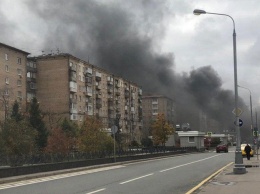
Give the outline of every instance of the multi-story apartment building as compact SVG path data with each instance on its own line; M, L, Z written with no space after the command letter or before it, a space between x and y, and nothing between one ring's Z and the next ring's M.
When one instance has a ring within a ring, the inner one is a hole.
M25 111L26 105L26 69L27 57L29 53L13 47L0 43L0 120L2 120L9 117L12 106L16 100L20 104L20 108Z
M176 122L175 120L176 118L174 110L175 110L174 105L174 101L171 99L167 97L160 95L145 95L142 97L143 115L143 136L147 136L151 135L151 125L152 123L156 118L158 114L164 114L166 119L168 123L174 127L175 127Z
M35 95L40 104L42 111L58 118L66 117L76 122L80 123L88 116L95 116L101 119L105 128L111 128L115 123L118 118L120 127L123 133L129 134L129 141L133 138L140 139L140 130L142 126L142 90L138 85L120 77L118 77L104 70L69 54L56 54L44 55L36 57L32 57L28 58L28 71L27 75L28 81L28 85L27 96L29 101Z

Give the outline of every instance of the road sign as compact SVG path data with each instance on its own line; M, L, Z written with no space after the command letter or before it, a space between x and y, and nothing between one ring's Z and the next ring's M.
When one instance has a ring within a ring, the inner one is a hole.
M114 125L111 127L111 131L113 135L114 134L118 131L118 127Z
M243 122L240 118L239 120L239 126L241 127L243 124Z
M243 122L240 118L239 120L239 123L238 124L240 128L243 124ZM234 123L236 125L237 125L235 120Z
M235 115L240 116L241 115L243 111L239 108L235 109L231 112Z

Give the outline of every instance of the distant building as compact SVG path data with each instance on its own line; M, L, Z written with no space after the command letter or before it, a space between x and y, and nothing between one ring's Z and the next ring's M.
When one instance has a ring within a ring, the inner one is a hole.
M94 116L102 119L105 128L109 129L115 124L115 120L119 118L119 125L123 133L127 134L130 140L135 139L140 140L140 136L142 127L142 90L138 85L120 77L114 75L104 70L69 54L64 53L60 53L28 58L28 66L27 79L28 83L27 98L28 102L35 95L40 104L40 108L47 115L51 115L57 119L66 117L71 120L80 123L88 116Z
M142 97L143 113L143 136L146 137L150 135L151 135L151 125L152 123L156 118L159 113L163 113L164 114L167 121L174 128L176 123L175 119L176 119L174 102L173 100L165 96L159 95L145 95Z
M33 97L36 97L40 105L40 108L49 122L56 122L63 118L67 118L79 124L83 122L88 116L94 116L101 119L105 128L109 131L113 125L118 124L122 133L126 137L127 141L136 140L140 142L142 130L142 91L141 87L134 83L121 77L112 74L112 73L91 64L67 53L62 53L43 55L35 57L28 57L29 53L13 47L0 43L0 121L9 116L13 103L17 100L20 105L21 113L26 112L26 105L28 105Z
M11 108L15 101L19 103L21 111L25 111L26 109L26 72L27 57L29 53L21 50L2 43L0 43L0 100L0 120L2 120L9 117L11 113Z

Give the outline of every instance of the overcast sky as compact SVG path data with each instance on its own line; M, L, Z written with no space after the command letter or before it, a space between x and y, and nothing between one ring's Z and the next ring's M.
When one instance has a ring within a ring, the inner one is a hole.
M228 17L212 15L203 15L197 16L193 15L193 9L202 9L208 12L223 13L232 16L235 20L237 36L238 80L239 85L249 88L252 92L253 106L256 107L260 101L259 81L260 77L260 69L258 68L260 60L259 26L260 20L260 4L258 0L230 0L226 1L212 0L168 0L163 1L149 0L144 1L138 0L127 1L123 0L76 0L72 1L62 0L18 0L14 1L8 0L0 0L0 42L4 43L29 52L33 55L40 55L42 51L46 53L59 51L70 53L75 56L89 61L95 65L102 65L107 58L103 58L104 53L103 49L109 48L112 42L107 42L108 38L114 42L124 42L127 38L131 42L139 42L142 49L149 46L149 53L146 53L146 57L152 56L163 63L166 71L170 68L178 75L188 74L192 71L204 66L211 66L221 80L221 88L234 91L233 45L232 40L233 27L232 20ZM245 102L249 106L249 92L243 89L239 89L239 94ZM170 76L166 79L160 81L165 84L171 81ZM117 45L117 54L123 49ZM136 48L134 44L124 46ZM116 30L117 36L112 35ZM147 61L153 65L154 61ZM105 46L96 46L98 43ZM122 40L120 35L125 36Z

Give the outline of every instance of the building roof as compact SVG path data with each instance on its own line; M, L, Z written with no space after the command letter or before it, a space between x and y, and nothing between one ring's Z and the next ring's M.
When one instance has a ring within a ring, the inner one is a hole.
M0 42L0 46L9 48L10 49L20 52L25 53L23 54L29 55L30 53L19 49L5 44L1 43Z
M163 95L153 94L146 94L142 96L143 99L156 98L165 98L171 100L172 101L174 100L168 97Z
M49 54L45 54L37 56L28 57L29 61L30 59L32 60L37 59L35 60L40 59L40 60L43 59L54 59L56 57L64 57L71 58L80 62L89 64L92 68L94 67L96 69L100 71L102 71L110 75L114 76L114 78L121 78L125 81L123 82L128 82L129 84L134 85L139 88L141 89L142 87L138 85L138 84L126 79L121 76L114 75L114 74L98 66L96 66L79 58L72 55L73 54L65 53L51 53Z

